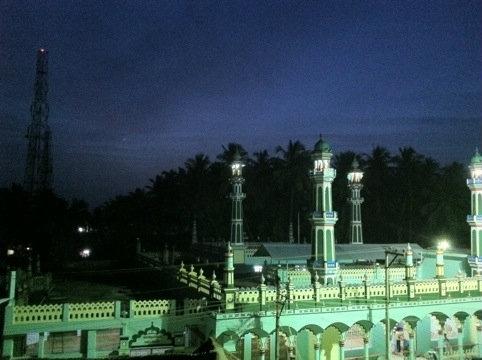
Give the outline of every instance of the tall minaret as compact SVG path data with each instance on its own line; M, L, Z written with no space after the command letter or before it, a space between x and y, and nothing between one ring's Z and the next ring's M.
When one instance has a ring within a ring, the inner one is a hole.
M337 220L337 214L332 208L332 183L336 175L336 170L330 167L330 161L333 155L329 144L322 140L321 135L319 140L315 145L314 150L311 155L313 162L313 168L311 172L311 176L313 187L313 203L314 209L310 220L312 225L312 252L310 261L313 272L319 270L326 284L328 279L334 280L338 268L335 255L335 241L334 226Z
M362 244L363 242L362 226L361 211L361 205L364 200L361 196L361 191L363 187L361 181L363 177L363 172L359 168L358 162L355 157L352 163L352 170L348 173L347 177L348 181L348 186L351 191L351 198L348 199L351 205L350 230L351 244Z
M467 221L470 226L471 234L471 256L482 257L482 157L479 153L478 149L476 149L475 153L471 160L469 167L471 177L467 181L467 185L471 192L471 214L467 216Z
M242 168L245 166L241 159L239 152L237 150L233 157L233 161L231 165L232 172L231 183L234 187L230 196L232 200L231 238L230 242L234 245L238 245L243 243L243 213L242 202L246 195L242 191L242 184L244 183L244 179L242 176Z
M26 168L24 182L24 189L30 192L51 189L52 185L51 135L50 129L48 124L49 108L47 99L48 89L48 54L46 49L41 48L37 51L36 78L34 88L34 98L31 107L31 121L27 131L28 146Z

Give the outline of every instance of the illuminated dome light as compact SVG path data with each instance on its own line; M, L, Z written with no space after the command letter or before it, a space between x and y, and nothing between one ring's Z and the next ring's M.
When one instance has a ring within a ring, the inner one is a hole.
M79 253L80 256L84 258L90 257L91 253L91 250L88 248L84 248L86 249L82 249Z
M330 168L330 160L332 156L332 152L330 144L323 140L320 133L320 137L316 144L315 143L314 149L311 154L311 158L312 158L314 162L313 166L313 170L316 174L318 172L322 172L325 170Z
M348 182L351 184L358 183L360 183L362 179L364 174L359 168L359 164L355 157L352 163L352 169L347 175Z
M245 165L241 159L241 156L238 150L237 149L233 156L233 161L231 165L232 172L233 176L241 176L242 174L242 169Z

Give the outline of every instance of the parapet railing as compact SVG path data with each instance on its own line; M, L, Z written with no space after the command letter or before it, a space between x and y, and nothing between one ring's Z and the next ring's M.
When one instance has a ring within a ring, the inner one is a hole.
M196 313L203 311L207 308L208 304L207 299L184 299L182 308L177 309L175 300L129 300L129 312L121 312L122 305L120 301L86 303L31 305L10 305L6 307L5 322L12 325L21 325L51 323L76 322L80 321L84 322L108 320L113 320L123 318L136 319L157 318L167 316L173 316Z

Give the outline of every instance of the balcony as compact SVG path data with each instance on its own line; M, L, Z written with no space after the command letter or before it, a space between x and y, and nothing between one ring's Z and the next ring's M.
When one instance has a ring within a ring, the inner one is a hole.
M482 185L482 178L469 178L471 179L467 179L467 185Z
M312 219L323 219L336 221L338 219L336 211L333 211L329 212L313 212L312 217Z
M482 215L467 215L467 217L466 221L469 222L477 222L481 221L482 223Z

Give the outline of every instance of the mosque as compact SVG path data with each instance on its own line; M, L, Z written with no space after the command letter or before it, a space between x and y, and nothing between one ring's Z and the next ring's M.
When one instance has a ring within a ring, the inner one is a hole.
M339 217L332 207L332 184L337 172L331 165L332 149L321 137L312 150L312 170L313 206L310 218L312 233L311 244L251 243L243 242L243 162L238 153L231 165L232 202L231 235L229 244L198 243L193 235L192 251L198 255L199 263L187 265L181 262L175 275L182 285L192 289L193 297L179 301L167 299L131 300L126 304L119 301L88 303L16 305L16 273L11 273L9 299L5 311L2 356L6 358L94 358L178 354L213 354L220 359L269 360L287 359L313 359L317 360L430 358L445 359L482 358L482 157L477 150L469 165L470 176L466 183L471 192L471 213L466 218L471 230L470 253L449 250L446 243L440 243L436 249L424 249L416 244L368 244L364 242L362 227L362 202L363 174L355 160L347 180L351 193L350 244L335 244L335 226ZM138 247L138 260L155 267L161 266L166 257L141 251ZM217 277L210 264L222 257L222 279Z

